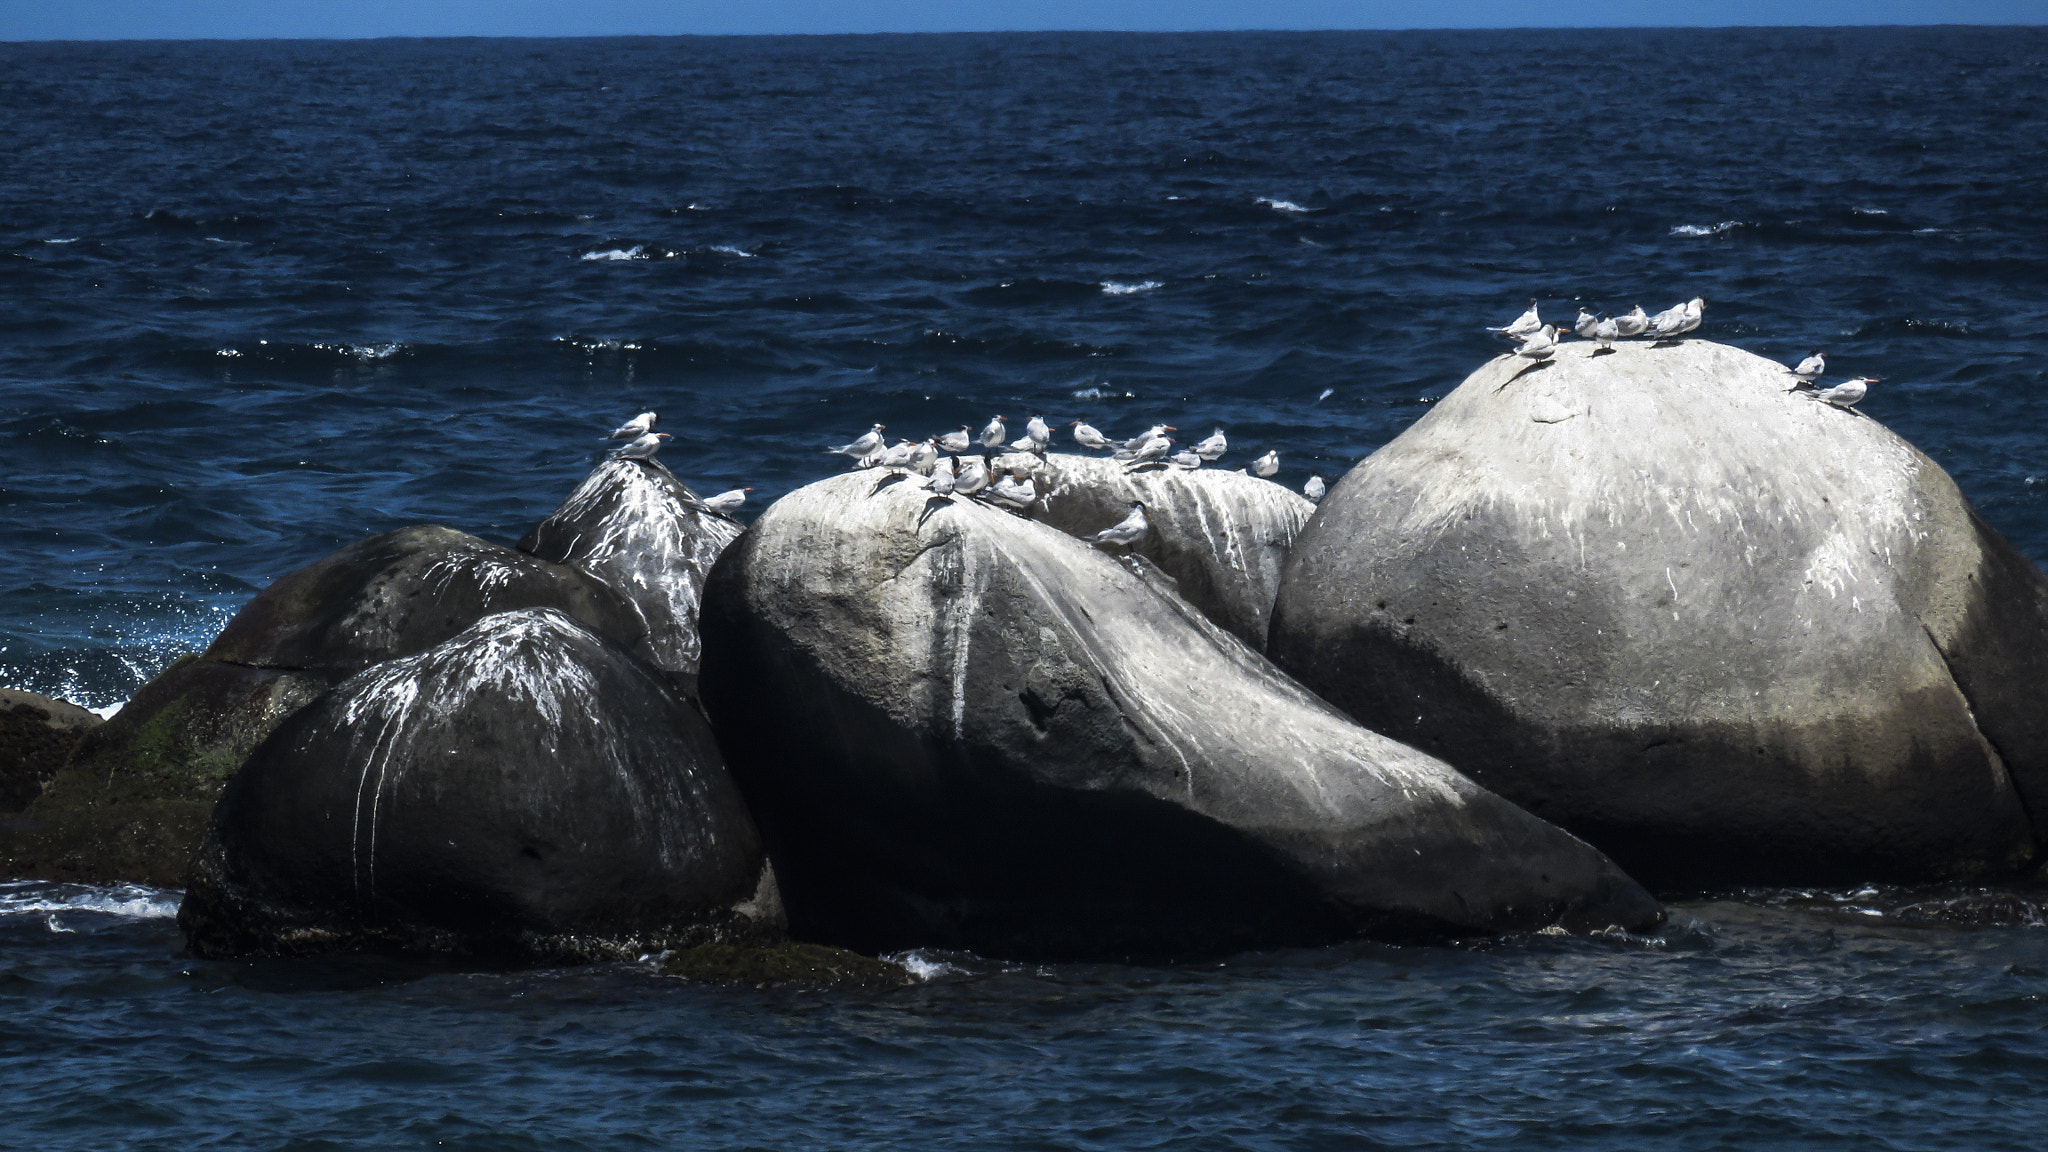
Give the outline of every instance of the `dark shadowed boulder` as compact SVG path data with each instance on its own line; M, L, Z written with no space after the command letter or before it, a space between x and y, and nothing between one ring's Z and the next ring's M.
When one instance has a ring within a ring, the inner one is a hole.
M84 733L102 722L96 714L75 704L22 690L0 688L0 815L18 812L39 796L45 784L61 768Z
M330 685L325 677L274 669L256 669L188 656L180 659L144 686L109 722L87 729L69 758L0 843L9 875L93 882L127 881L165 886L181 885L213 804L245 756L280 723Z
M577 570L441 526L407 527L356 542L308 566L282 576L239 611L206 653L209 658L246 665L317 671L340 678L384 660L418 653L445 641L489 614L523 608L555 608L631 651L644 644L644 627L633 607L609 587Z
M345 681L285 724L251 755L220 799L195 866L179 920L196 952L211 957L367 948L494 954L551 961L631 956L649 948L780 934L780 910L756 830L700 715L671 691L660 673L553 609L498 613L426 652L379 664Z
M1269 617L1288 547L1316 506L1282 485L1229 470L1152 468L1130 473L1111 459L1049 453L1035 471L1042 500L1031 511L1031 517L1077 536L1091 535L1124 519L1132 500L1145 502L1152 528L1135 549L1177 582L1180 594L1217 624L1255 649L1264 650Z
M1727 346L1692 340L1674 346L1624 345L1608 356L1574 343L1532 371L1510 357L1491 362L1337 484L1295 542L1275 611L1269 651L1279 664L1363 723L1443 757L1495 791L1599 844L1639 877L1669 886L1939 879L2012 869L2031 858L2048 808L2048 596L2041 574L1977 518L1945 472L1874 419L1798 395L1784 367Z
M598 466L556 511L519 541L518 548L546 560L580 569L620 592L634 605L643 620L653 663L669 672L696 673L699 659L698 612L704 577L725 547L741 533L738 523L704 508L699 498L664 467L652 461L612 459Z
M706 589L703 688L731 766L764 827L798 934L872 952L919 945L967 946L990 954L1089 956L1190 953L1378 934L1489 932L1549 925L1642 927L1660 916L1655 902L1591 848L1478 788L1442 764L1349 722L1156 582L1060 531L963 500L935 500L903 479L860 472L813 484L774 503L719 562Z

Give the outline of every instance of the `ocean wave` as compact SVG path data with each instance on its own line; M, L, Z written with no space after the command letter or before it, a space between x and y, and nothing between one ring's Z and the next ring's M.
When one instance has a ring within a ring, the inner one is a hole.
M1890 214L1888 210L1880 208L1870 207L1855 207L1851 209L1852 213L1856 215L1877 216L1884 216Z
M714 252L732 255L744 258L753 258L759 254L746 251L737 247L726 245L714 245L709 250Z
M1682 224L1671 227L1669 234L1675 236L1699 237L1723 234L1736 229L1749 226L1748 222L1730 220L1711 225Z
M79 238L73 237L71 238L46 238L42 242L46 244L65 245L75 243Z
M1109 295L1133 295L1157 289L1165 286L1160 281L1146 280L1136 283L1123 283L1112 281L1103 281L1100 285L1102 292Z
M965 975L968 970L931 955L924 949L913 949L907 951L886 955L882 959L900 965L918 982L927 982L942 976Z
M1254 202L1271 208L1279 212L1294 214L1306 214L1314 210L1286 200L1269 197L1257 197Z
M316 342L311 347L317 350L339 353L360 360L380 360L389 359L406 351L406 346L396 342L373 344L333 344Z
M582 253L579 258L583 261L621 261L650 259L646 245L636 244L629 248L618 248L606 250L596 250Z
M1136 399L1136 393L1128 391L1119 391L1099 386L1077 390L1071 393L1071 398L1076 400L1095 401L1126 399Z
M65 884L40 881L0 881L0 916L51 916L53 931L67 931L55 924L54 916L65 913L95 913L134 919L167 919L176 917L182 893L130 884L106 885Z

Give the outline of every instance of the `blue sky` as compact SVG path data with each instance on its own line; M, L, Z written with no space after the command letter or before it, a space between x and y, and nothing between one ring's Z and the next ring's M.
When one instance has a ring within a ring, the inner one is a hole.
M0 0L0 40L55 39L680 34L822 33L1076 29L1159 30L1682 25L2037 24L2048 22L2048 0L1690 0L1657 4L1588 0L1405 0L1086 0L638 0Z

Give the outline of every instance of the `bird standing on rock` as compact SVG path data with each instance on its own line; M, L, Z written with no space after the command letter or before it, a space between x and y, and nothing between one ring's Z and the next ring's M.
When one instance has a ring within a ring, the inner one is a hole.
M1073 440L1081 447L1093 450L1112 449L1117 446L1097 429L1083 421L1077 420L1071 423Z
M1327 488L1324 479L1319 475L1314 475L1305 483L1303 491L1304 496L1313 503L1318 503L1326 494Z
M1149 520L1144 502L1133 500L1128 504L1129 512L1125 518L1116 524L1092 535L1087 538L1090 542L1119 545L1131 547L1144 538L1149 531Z
M1034 414L1027 423L1027 436L1035 445L1035 453L1042 456L1048 449L1051 437L1051 430L1041 415Z
M1611 317L1600 320L1595 326L1593 336L1599 342L1602 351L1612 351L1612 344L1619 334L1619 324L1616 318Z
M989 486L990 478L985 458L980 456L969 456L953 460L955 476L953 492L965 496L973 496Z
M969 451L973 443L968 425L960 425L957 430L937 437L936 446L939 451L953 455Z
M830 450L829 453L845 455L859 459L867 456L883 445L883 432L885 425L877 423L866 433L852 442Z
M1554 352L1557 344L1555 328L1546 324L1538 331L1525 338L1514 350L1514 354L1531 360L1541 360L1549 358Z
M600 439L619 440L633 440L651 431L658 418L656 412L648 411L639 414Z
M958 457L949 457L936 463L924 485L934 497L950 497L957 489L957 477Z
M1803 359L1797 366L1791 369L1792 374L1800 379L1802 384L1810 384L1826 372L1825 352L1816 350Z
M1576 335L1583 339L1594 339L1599 320L1594 314L1581 307L1578 311L1573 330Z
M703 504L706 509L721 515L729 515L745 504L750 488L738 488L721 493L704 500Z
M672 438L670 434L649 432L641 435L612 454L612 458L619 459L652 460L666 439Z
M1002 446L1007 435L1006 427L1003 416L997 414L982 430L979 437L980 444L986 448L998 448Z
M1204 462L1202 456L1192 451L1184 450L1171 456L1166 461L1172 466L1186 470L1191 470L1200 468Z
M1114 453L1112 459L1129 464L1150 462L1165 458L1170 451L1173 441L1162 433Z
M1812 398L1846 410L1865 398L1869 384L1876 382L1878 378L1864 377L1856 377L1830 388L1816 391Z
M1649 324L1649 318L1640 305L1638 304L1633 307L1631 312L1615 318L1618 336L1622 338L1633 338L1641 335L1646 331Z
M1032 481L1022 468L1015 468L1007 476L999 480L987 490L987 499L998 506L1021 514L1037 502L1038 494Z
M1538 312L1538 300L1531 298L1528 309L1524 314L1508 325L1488 328L1504 337L1518 339L1538 331L1543 325Z
M886 450L879 462L880 466L888 468L907 468L912 465L921 446L907 439L899 439L898 443Z
M1269 478L1276 474L1279 469L1279 461L1277 450L1269 450L1267 453L1253 461L1251 465L1252 473L1261 478Z
M1699 327L1705 302L1703 297L1695 296L1692 300L1672 307L1650 319L1648 329L1649 335L1658 340L1675 338Z
M1213 462L1227 452L1228 443L1224 431L1219 427L1213 430L1211 435L1194 446L1193 450L1202 460Z

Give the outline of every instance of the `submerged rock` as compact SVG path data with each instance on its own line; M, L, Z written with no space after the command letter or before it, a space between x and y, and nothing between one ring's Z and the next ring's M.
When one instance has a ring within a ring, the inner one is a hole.
M910 972L900 963L864 956L846 949L791 941L767 944L709 943L679 948L663 958L660 972L695 982L761 988L792 988L849 991L881 991L913 984Z
M653 670L556 610L538 609L495 614L424 653L379 664L349 679L288 722L248 758L215 809L179 918L196 953L211 957L377 948L495 954L550 961L628 957L651 948L780 934L781 915L756 829L721 762L708 726Z
M109 721L86 730L65 767L58 771L0 842L7 875L82 882L132 882L172 888L182 884L216 798L245 756L288 716L330 686L325 677L275 669L255 669L187 655L153 679Z
M241 609L205 653L211 659L253 666L315 671L340 679L381 661L426 651L493 613L523 608L556 608L628 650L641 650L646 632L633 607L609 587L579 571L448 528L428 525L404 528L358 541L308 566L282 576Z
M1811 401L1782 366L1727 346L1692 340L1676 345L1624 344L1608 355L1574 342L1534 370L1512 357L1492 361L1334 487L1294 544L1276 606L1269 651L1279 664L1363 723L1449 760L1498 793L1586 837L1642 878L1673 887L1938 879L2013 869L2032 857L2048 807L2048 590L2041 573L1980 521L1941 468L1868 416Z
M1288 548L1316 506L1280 484L1227 470L1155 468L1131 472L1111 459L1049 453L1034 471L1042 497L1030 516L1078 537L1092 534L1123 519L1132 500L1145 503L1152 528L1134 549L1177 582L1180 594L1217 624L1256 650L1264 650L1269 618Z
M561 506L517 543L518 548L543 559L579 569L622 593L637 610L644 623L650 655L656 665L671 672L696 673L699 659L698 613L704 578L719 555L740 533L740 525L706 508L695 493L655 461L611 459L597 467Z
M101 723L100 718L90 711L69 702L15 689L0 688L0 815L18 812L40 795L46 782L63 766L83 733Z
M1550 925L1642 927L1659 919L1658 905L1595 851L1474 785L1441 763L1359 727L1305 691L1176 596L1066 533L964 500L934 499L901 478L858 472L811 485L776 502L719 562L706 589L704 692L731 766L765 830L798 934L871 952L937 944L1001 955L1103 956L1190 953L1378 934L1488 932Z

